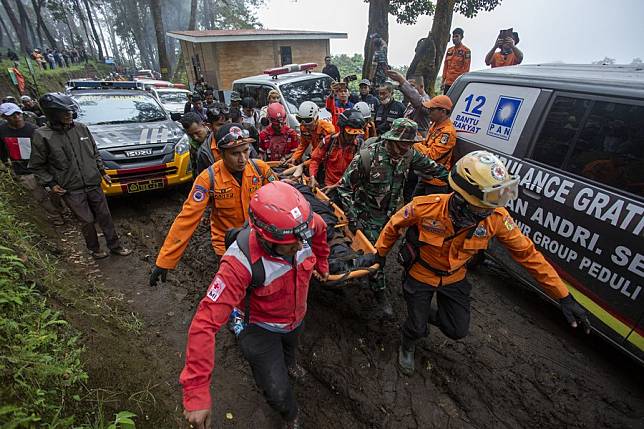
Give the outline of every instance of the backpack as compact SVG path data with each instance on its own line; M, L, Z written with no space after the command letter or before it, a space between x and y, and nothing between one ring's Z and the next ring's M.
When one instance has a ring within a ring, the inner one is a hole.
M246 327L249 323L250 315L250 298L254 289L263 286L265 279L265 269L261 258L251 264L250 246L249 241L251 229L247 221L242 227L236 228L232 228L226 231L225 238L225 248L228 249L232 244L236 242L239 248L251 265L251 281L246 290L246 294L244 300L244 323Z
M214 169L212 164L207 168L209 179L209 183L210 187L208 192L213 202L213 206L217 207L216 206L214 195L214 186L215 188L214 179ZM266 181L266 177L259 168L255 160L249 157L248 162L250 163L254 170L260 178L260 182L262 185ZM210 153L210 150L207 151Z

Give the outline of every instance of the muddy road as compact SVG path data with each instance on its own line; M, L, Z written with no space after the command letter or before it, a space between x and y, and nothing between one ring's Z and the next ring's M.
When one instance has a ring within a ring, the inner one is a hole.
M523 289L518 283L484 268L469 275L473 284L471 333L462 341L450 341L434 328L416 351L416 375L407 378L396 370L399 325L406 315L399 284L400 270L393 260L388 265L389 298L393 301L398 320L382 322L369 309L375 305L368 290L357 286L338 291L312 287L299 358L309 374L295 387L305 428L512 428L525 427L558 428L567 427L644 428L644 371L597 337L583 338L568 328L558 310L546 305L540 297ZM162 428L182 427L178 374L183 364L186 333L195 309L216 269L209 237L209 226L202 221L177 269L169 274L168 282L156 288L148 287L148 276L162 242L187 193L187 189L109 200L120 235L135 252L128 258L113 257L98 262L107 288L123 294L129 309L143 322L137 341L157 367L150 388L154 398L144 413L163 417ZM259 428L279 427L279 421L255 386L250 369L243 359L232 334L224 329L217 335L216 366L213 377L214 427ZM124 355L122 371L127 375L130 365ZM146 427L146 421L136 421L139 426Z

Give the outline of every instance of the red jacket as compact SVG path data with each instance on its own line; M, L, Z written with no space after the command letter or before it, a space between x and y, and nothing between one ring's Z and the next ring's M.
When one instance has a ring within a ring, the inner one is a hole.
M179 380L183 386L183 399L184 409L191 411L211 408L210 387L211 375L214 368L215 334L226 322L234 307L243 305L246 290L251 281L251 263L262 257L265 269L265 279L264 286L254 290L250 300L250 323L261 322L275 324L284 329L295 329L302 321L306 313L309 282L314 268L320 273L328 273L328 262L329 248L326 241L326 225L319 215L314 214L312 225L314 235L309 245L304 245L295 258L295 268L283 259L270 256L260 245L254 232L251 232L249 245L251 258L250 263L236 244L230 246L222 257L218 271L199 305L190 327L186 349L186 363Z
M279 161L289 156L299 146L300 140L299 136L296 131L285 125L281 129L278 135L272 127L273 126L269 126L260 132L259 139L259 147L262 157L266 161Z
M309 170L311 177L316 177L319 169L324 165L325 171L324 186L330 186L335 184L339 181L361 146L363 142L362 136L358 136L350 145L342 146L339 141L339 134L325 137L322 143L312 152Z

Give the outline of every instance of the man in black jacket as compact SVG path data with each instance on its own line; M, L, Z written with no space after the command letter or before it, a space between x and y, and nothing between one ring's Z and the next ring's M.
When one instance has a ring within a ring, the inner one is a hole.
M49 93L40 98L39 103L48 120L48 124L34 131L32 142L32 148L29 166L40 182L62 197L81 224L81 231L91 255L96 259L106 258L110 254L101 249L94 223L98 222L103 232L111 253L123 256L129 255L132 251L121 246L101 184L102 179L111 184L111 178L106 174L105 169L94 140L85 124L74 122L77 112L77 106L71 97L60 93Z
M378 92L380 103L381 103L376 112L375 119L375 123L379 136L390 130L395 119L402 118L406 109L402 103L393 99L393 85L389 82L385 82L378 88Z
M340 74L338 69L335 65L331 63L331 57L326 55L325 60L325 66L322 71L322 73L326 74L331 77L337 82L340 82L341 78L340 79Z

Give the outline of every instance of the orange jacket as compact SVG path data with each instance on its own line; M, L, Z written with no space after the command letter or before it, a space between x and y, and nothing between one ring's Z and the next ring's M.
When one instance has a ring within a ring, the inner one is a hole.
M416 280L437 287L454 283L464 279L466 271L465 263L480 250L488 248L491 238L496 237L501 244L505 246L515 260L528 270L550 296L557 299L567 296L569 292L563 282L552 267L535 247L532 241L523 234L505 208L498 208L488 217L471 230L457 235L450 240L445 240L455 233L448 211L448 201L452 194L418 196L391 217L381 233L375 245L379 254L383 256L387 254L398 239L402 229L414 225L418 228L420 241L427 244L420 248L420 257L433 268L451 273L442 277L416 262L407 273Z
M370 121L367 121L364 129L365 131L363 137L365 141L368 139L372 137L376 137L377 135L377 130L375 124L372 120L368 120Z
M209 173L208 169L201 172L196 178L191 191L182 208L172 225L156 260L156 265L161 268L174 269L184 252L207 207L212 199L212 208L210 213L211 233L211 242L216 254L220 256L225 253L224 236L228 229L242 226L248 217L248 208L251 195L263 185L271 181L278 180L268 165L260 160L253 160L258 170L248 161L243 174L241 187L223 164L223 160L218 160L212 167L214 174L214 189L211 189Z
M492 58L491 63L491 68L510 66L520 64L516 56L513 51L506 55L502 54L499 50L499 52L495 52Z
M359 134L351 144L343 145L340 142L340 133L326 137L320 145L311 155L311 161L309 165L310 177L316 177L320 168L324 166L324 182L323 186L331 186L339 182L347 168L362 145L363 141L362 136Z
M316 128L312 131L310 131L301 125L300 132L300 143L293 155L294 160L300 161L306 150L311 145L311 153L315 150L326 136L334 134L336 132L335 127L330 121L322 119L318 119Z
M443 165L448 171L452 168L453 152L456 142L456 130L452 122L448 117L445 121L440 124L432 123L428 131L426 141L413 145L417 150L438 163ZM430 180L423 180L424 182L439 186L445 186L446 182L438 178L434 178Z
M452 85L455 80L461 75L470 71L471 54L470 49L461 44L460 46L452 46L447 50L444 62L442 80L443 85Z

